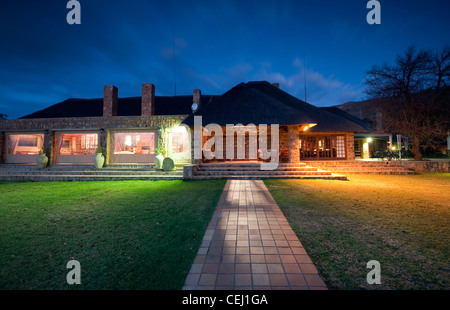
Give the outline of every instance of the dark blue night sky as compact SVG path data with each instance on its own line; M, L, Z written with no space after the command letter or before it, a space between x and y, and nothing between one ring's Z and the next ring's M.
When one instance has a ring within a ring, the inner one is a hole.
M370 25L366 23L367 0L318 1L258 0L194 0L172 1L79 0L81 7L81 25L70 25L66 22L67 0L39 1L3 0L0 5L0 73L0 112L12 118L17 118L69 98L99 98L103 96L103 85L111 84L119 87L119 97L140 96L142 83L155 83L156 95L167 96L176 95L192 94L193 88L200 88L203 94L221 94L241 82L261 80L280 83L281 89L304 100L304 76L307 84L307 101L318 106L329 106L364 99L364 75L373 65L391 62L410 45L415 44L418 48L437 49L450 43L450 2L446 0L413 1L409 0L381 0L381 25Z

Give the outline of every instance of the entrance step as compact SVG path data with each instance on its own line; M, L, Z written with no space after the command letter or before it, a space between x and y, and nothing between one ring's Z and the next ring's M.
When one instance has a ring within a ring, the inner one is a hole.
M238 176L234 175L225 175L215 176L211 175L207 176L196 176L193 178L197 180L216 179L226 179L241 180L245 180L271 179L314 179L337 180L348 180L346 176L332 173L328 175L289 175L291 176L283 175L242 175Z
M406 168L401 161L366 161L351 160L347 161L327 161L307 162L304 163L308 164L313 164L319 168L334 172L340 173L353 174L386 174L405 175L409 175L417 173L412 169Z
M183 170L179 168L173 171L167 171L155 170L153 165L132 165L108 166L101 169L97 169L91 165L54 165L41 169L34 165L0 165L0 180L17 181L102 181L107 180L111 181L118 180L178 180L183 178Z
M233 179L262 179L266 178L303 179L324 179L347 180L346 176L319 169L317 167L309 166L305 163L291 164L280 164L276 170L261 170L261 163L208 163L199 165L194 169L193 178L196 179L216 179L220 178Z
M0 175L0 180L5 181L67 181L112 181L135 180L145 180L149 181L160 180L181 180L184 176L156 175L142 175L138 176L134 175L95 175L91 176L81 175L72 175L68 174L64 175L48 175L42 174L40 175L16 175L4 176Z

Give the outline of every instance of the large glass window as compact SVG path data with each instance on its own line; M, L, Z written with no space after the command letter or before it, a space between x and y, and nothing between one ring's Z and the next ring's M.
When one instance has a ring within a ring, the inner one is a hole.
M70 134L61 134L59 142L58 150L60 155L95 155L98 145L98 134L76 134L72 133Z
M345 150L345 137L343 136L337 136L336 139L336 156L341 159L346 157Z
M189 138L188 133L182 126L181 129L176 128L178 129L177 130L172 132L172 153L185 153L189 151Z
M355 158L360 158L361 156L361 141L355 139L354 142L354 148Z
M26 155L37 155L43 147L44 134L19 134L17 135L9 135L8 154L17 155L21 154Z
M114 154L154 154L155 142L155 132L121 132L114 134Z
M303 136L300 140L300 151L301 159L346 159L345 136Z

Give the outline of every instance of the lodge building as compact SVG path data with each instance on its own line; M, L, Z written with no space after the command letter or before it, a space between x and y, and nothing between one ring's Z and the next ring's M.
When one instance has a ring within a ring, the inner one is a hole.
M205 163L211 160L193 158L193 140L194 116L201 116L203 125L214 124L224 127L228 124L255 124L258 129L258 124L277 124L279 129L279 158L281 162L296 163L305 160L351 160L355 158L354 141L354 134L368 132L364 124L341 110L334 108L319 108L300 100L280 89L279 85L263 81L241 83L221 95L204 95L196 88L192 95L180 96L155 96L155 87L152 83L142 84L142 96L119 98L117 87L110 85L104 87L103 98L93 99L69 99L18 119L0 120L0 164L34 164L38 154L43 148L49 158L49 165L67 165L92 164L95 153L100 148L105 156L107 165L128 164L153 164L157 150L162 149L167 157L171 157L177 165ZM248 150L248 135L245 141L245 156L236 160L258 161L262 158L253 158ZM206 133L202 140L203 145L208 137ZM235 140L236 149L239 143Z

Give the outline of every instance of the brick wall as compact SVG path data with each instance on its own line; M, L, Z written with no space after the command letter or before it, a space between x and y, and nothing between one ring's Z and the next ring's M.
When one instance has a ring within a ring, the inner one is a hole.
M279 135L279 142L280 148L287 149L289 145L288 134L287 126L280 126Z
M171 127L178 124L188 116L186 115L182 116L178 115L170 116L161 116L127 116L105 117L62 118L46 119L21 119L5 120L0 123L0 131L41 131L50 130L54 131L75 130L86 130L99 129L103 128L108 129L112 128L116 129L139 128L158 128L162 126Z
M355 159L354 142L354 134L350 133L352 134L346 134L347 150L347 158L348 160L352 160Z
M129 116L70 118L38 119L24 119L2 120L0 123L0 163L5 163L5 135L9 132L40 132L44 133L44 147L50 158L49 162L54 163L56 152L56 132L61 131L90 131L99 133L99 143L103 148L107 148L109 130L116 129L142 129L157 130L162 127L172 127L181 123L187 116L173 115L175 116L156 116Z
M288 131L287 135L288 137L289 151L289 162L292 163L296 163L300 161L300 150L299 129L299 125L289 125L288 127Z
M151 83L147 83L142 85L142 98L141 111L141 115L146 116L150 116L155 114L155 88L154 84Z
M117 114L118 94L118 88L112 85L105 85L104 88L103 112L103 116L109 116L109 117L118 115Z
M50 162L54 162L56 155L56 131L66 131L87 130L99 133L99 144L105 149L110 149L109 142L110 129L141 129L158 130L162 127L172 127L181 123L186 116L126 116L104 117L66 118L44 119L27 119L5 120L0 120L0 163L4 163L6 151L5 140L5 133L10 132L41 132L45 134L44 139L44 147L50 158ZM354 159L354 138L353 133L339 133L346 136L347 152L347 159ZM289 144L289 138L288 131L286 126L280 126L280 147L287 148ZM270 148L270 133L268 133L268 144ZM319 133L322 135L333 134L337 133ZM109 163L109 154L105 154ZM309 134L316 135L316 133L307 133Z
M434 160L432 161L401 161L402 165L406 168L412 169L417 172L433 172L446 173L450 173L450 161L442 160Z

